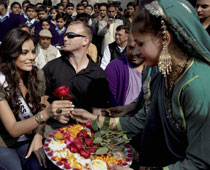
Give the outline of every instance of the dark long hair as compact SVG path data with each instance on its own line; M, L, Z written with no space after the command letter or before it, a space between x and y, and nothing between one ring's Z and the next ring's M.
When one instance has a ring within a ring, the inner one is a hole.
M33 40L32 36L27 32L18 28L15 28L8 32L3 38L2 43L0 46L0 71L5 75L6 81L8 85L4 90L7 92L6 98L15 116L18 118L19 111L21 110L18 98L18 95L22 93L19 87L19 81L17 72L17 68L15 62L17 58L22 52L22 46L25 41L29 40ZM38 71L37 67L33 66L32 70L30 72L26 72L23 79L24 83L26 86L28 90L26 96L26 103L28 103L32 113L34 114L38 112L42 109L43 105L41 103L40 105L41 99L41 98L40 94L38 90L38 85L40 82L37 78Z

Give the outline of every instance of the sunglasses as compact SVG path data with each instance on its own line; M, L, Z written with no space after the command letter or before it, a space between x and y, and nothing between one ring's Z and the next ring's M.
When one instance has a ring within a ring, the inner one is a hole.
M79 34L77 34L73 32L69 32L65 33L64 37L66 37L66 36L70 39L77 37L86 37L86 36Z

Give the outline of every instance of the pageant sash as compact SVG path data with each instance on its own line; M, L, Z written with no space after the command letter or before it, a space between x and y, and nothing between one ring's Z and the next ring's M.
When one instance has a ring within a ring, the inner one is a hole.
M33 116L33 115L30 110L30 109L25 101L21 95L19 95L18 98L18 103L16 104L19 104L21 109L18 115L22 121L23 120L24 120L29 118ZM8 85L5 79L5 74L4 76L2 72L0 72L0 83L4 88L8 87ZM28 140L29 138L24 135L23 135L19 137L17 141L19 142Z

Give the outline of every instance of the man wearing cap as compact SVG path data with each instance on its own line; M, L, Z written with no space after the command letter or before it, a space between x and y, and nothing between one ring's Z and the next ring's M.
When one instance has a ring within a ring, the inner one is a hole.
M52 35L50 31L46 29L44 29L40 31L39 36L39 41L37 46L36 53L37 56L35 61L35 65L40 69L42 69L46 63L47 64L50 61L61 56L61 55L58 49L52 45L51 44Z

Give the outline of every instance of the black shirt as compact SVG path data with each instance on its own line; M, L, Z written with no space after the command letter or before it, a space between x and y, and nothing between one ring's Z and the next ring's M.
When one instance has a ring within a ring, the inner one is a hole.
M77 73L75 71L73 67L70 63L67 55L62 55L62 56L47 63L43 69L45 74L46 84L46 93L49 97L49 103L56 99L53 95L54 90L57 88L64 85L70 88L70 92L73 97L72 101L75 107L82 108L91 111L92 107L101 108L109 107L109 90L108 81L104 70L102 70L88 55L89 61L88 66L84 69Z

